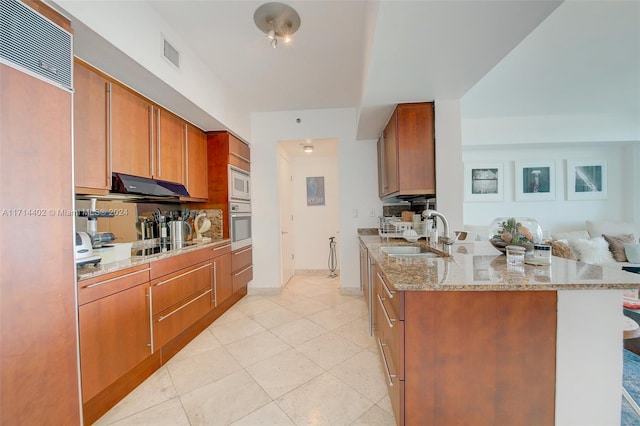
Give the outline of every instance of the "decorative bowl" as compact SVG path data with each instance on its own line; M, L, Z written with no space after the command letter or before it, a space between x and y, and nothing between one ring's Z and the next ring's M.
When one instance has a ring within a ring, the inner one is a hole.
M516 245L525 247L527 256L532 253L535 244L540 244L542 237L542 229L535 219L528 217L500 217L493 220L489 227L489 233L488 237L491 244L504 254L506 250L506 246L511 245Z

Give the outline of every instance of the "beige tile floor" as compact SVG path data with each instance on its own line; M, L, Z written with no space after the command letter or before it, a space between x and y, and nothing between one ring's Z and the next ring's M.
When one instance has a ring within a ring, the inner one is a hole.
M362 296L341 296L339 278L330 279L323 275L295 275L278 296L246 296L98 421L97 425L321 425L395 425L394 419L374 341L368 334L367 311Z

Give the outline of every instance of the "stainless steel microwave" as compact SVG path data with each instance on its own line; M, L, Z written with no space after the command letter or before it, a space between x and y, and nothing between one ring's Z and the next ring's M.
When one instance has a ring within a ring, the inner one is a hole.
M241 200L248 201L251 199L250 188L250 174L243 170L230 166L229 167L229 198L232 200Z

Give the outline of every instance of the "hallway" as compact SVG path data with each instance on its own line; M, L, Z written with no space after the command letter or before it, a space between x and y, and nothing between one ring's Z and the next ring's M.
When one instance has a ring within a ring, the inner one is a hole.
M341 296L339 278L329 279L323 274L295 275L278 296L246 296L98 421L98 425L336 425L395 425L374 339L368 335L367 312L363 296Z

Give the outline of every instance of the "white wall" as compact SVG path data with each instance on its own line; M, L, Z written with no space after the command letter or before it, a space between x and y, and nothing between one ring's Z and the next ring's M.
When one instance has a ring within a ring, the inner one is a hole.
M553 231L585 229L585 220L637 221L638 174L633 172L634 155L639 151L631 145L610 142L598 144L591 143L520 145L473 147L463 147L463 162L483 161L502 162L504 169L504 200L500 202L464 202L464 222L468 225L488 226L495 217L504 216L528 216L537 219L544 230ZM606 200L575 201L566 199L566 159L576 160L581 159L606 160L608 172L608 196ZM556 188L556 196L554 201L515 201L515 161L540 161L553 160L555 164Z
M292 157L293 181L294 239L295 270L328 270L329 244L329 237L336 237L336 251L339 257L341 245L339 237L340 222L338 158L329 156L321 157L311 155L300 157ZM325 205L319 206L308 206L306 196L306 177L324 177L325 193Z
M339 206L340 240L339 257L341 286L344 292L351 292L359 288L359 263L357 229L365 227L377 227L377 215L381 215L381 204L377 192L377 165L375 140L356 141L356 114L354 109L340 109L293 111L251 114L252 167L252 208L255 220L252 239L254 251L254 278L249 287L258 288L279 288L280 251L278 229L273 225L279 222L278 201L273 199L277 196L277 142L285 140L334 138L338 140ZM360 214L354 218L354 211L367 212L374 209L374 216Z

